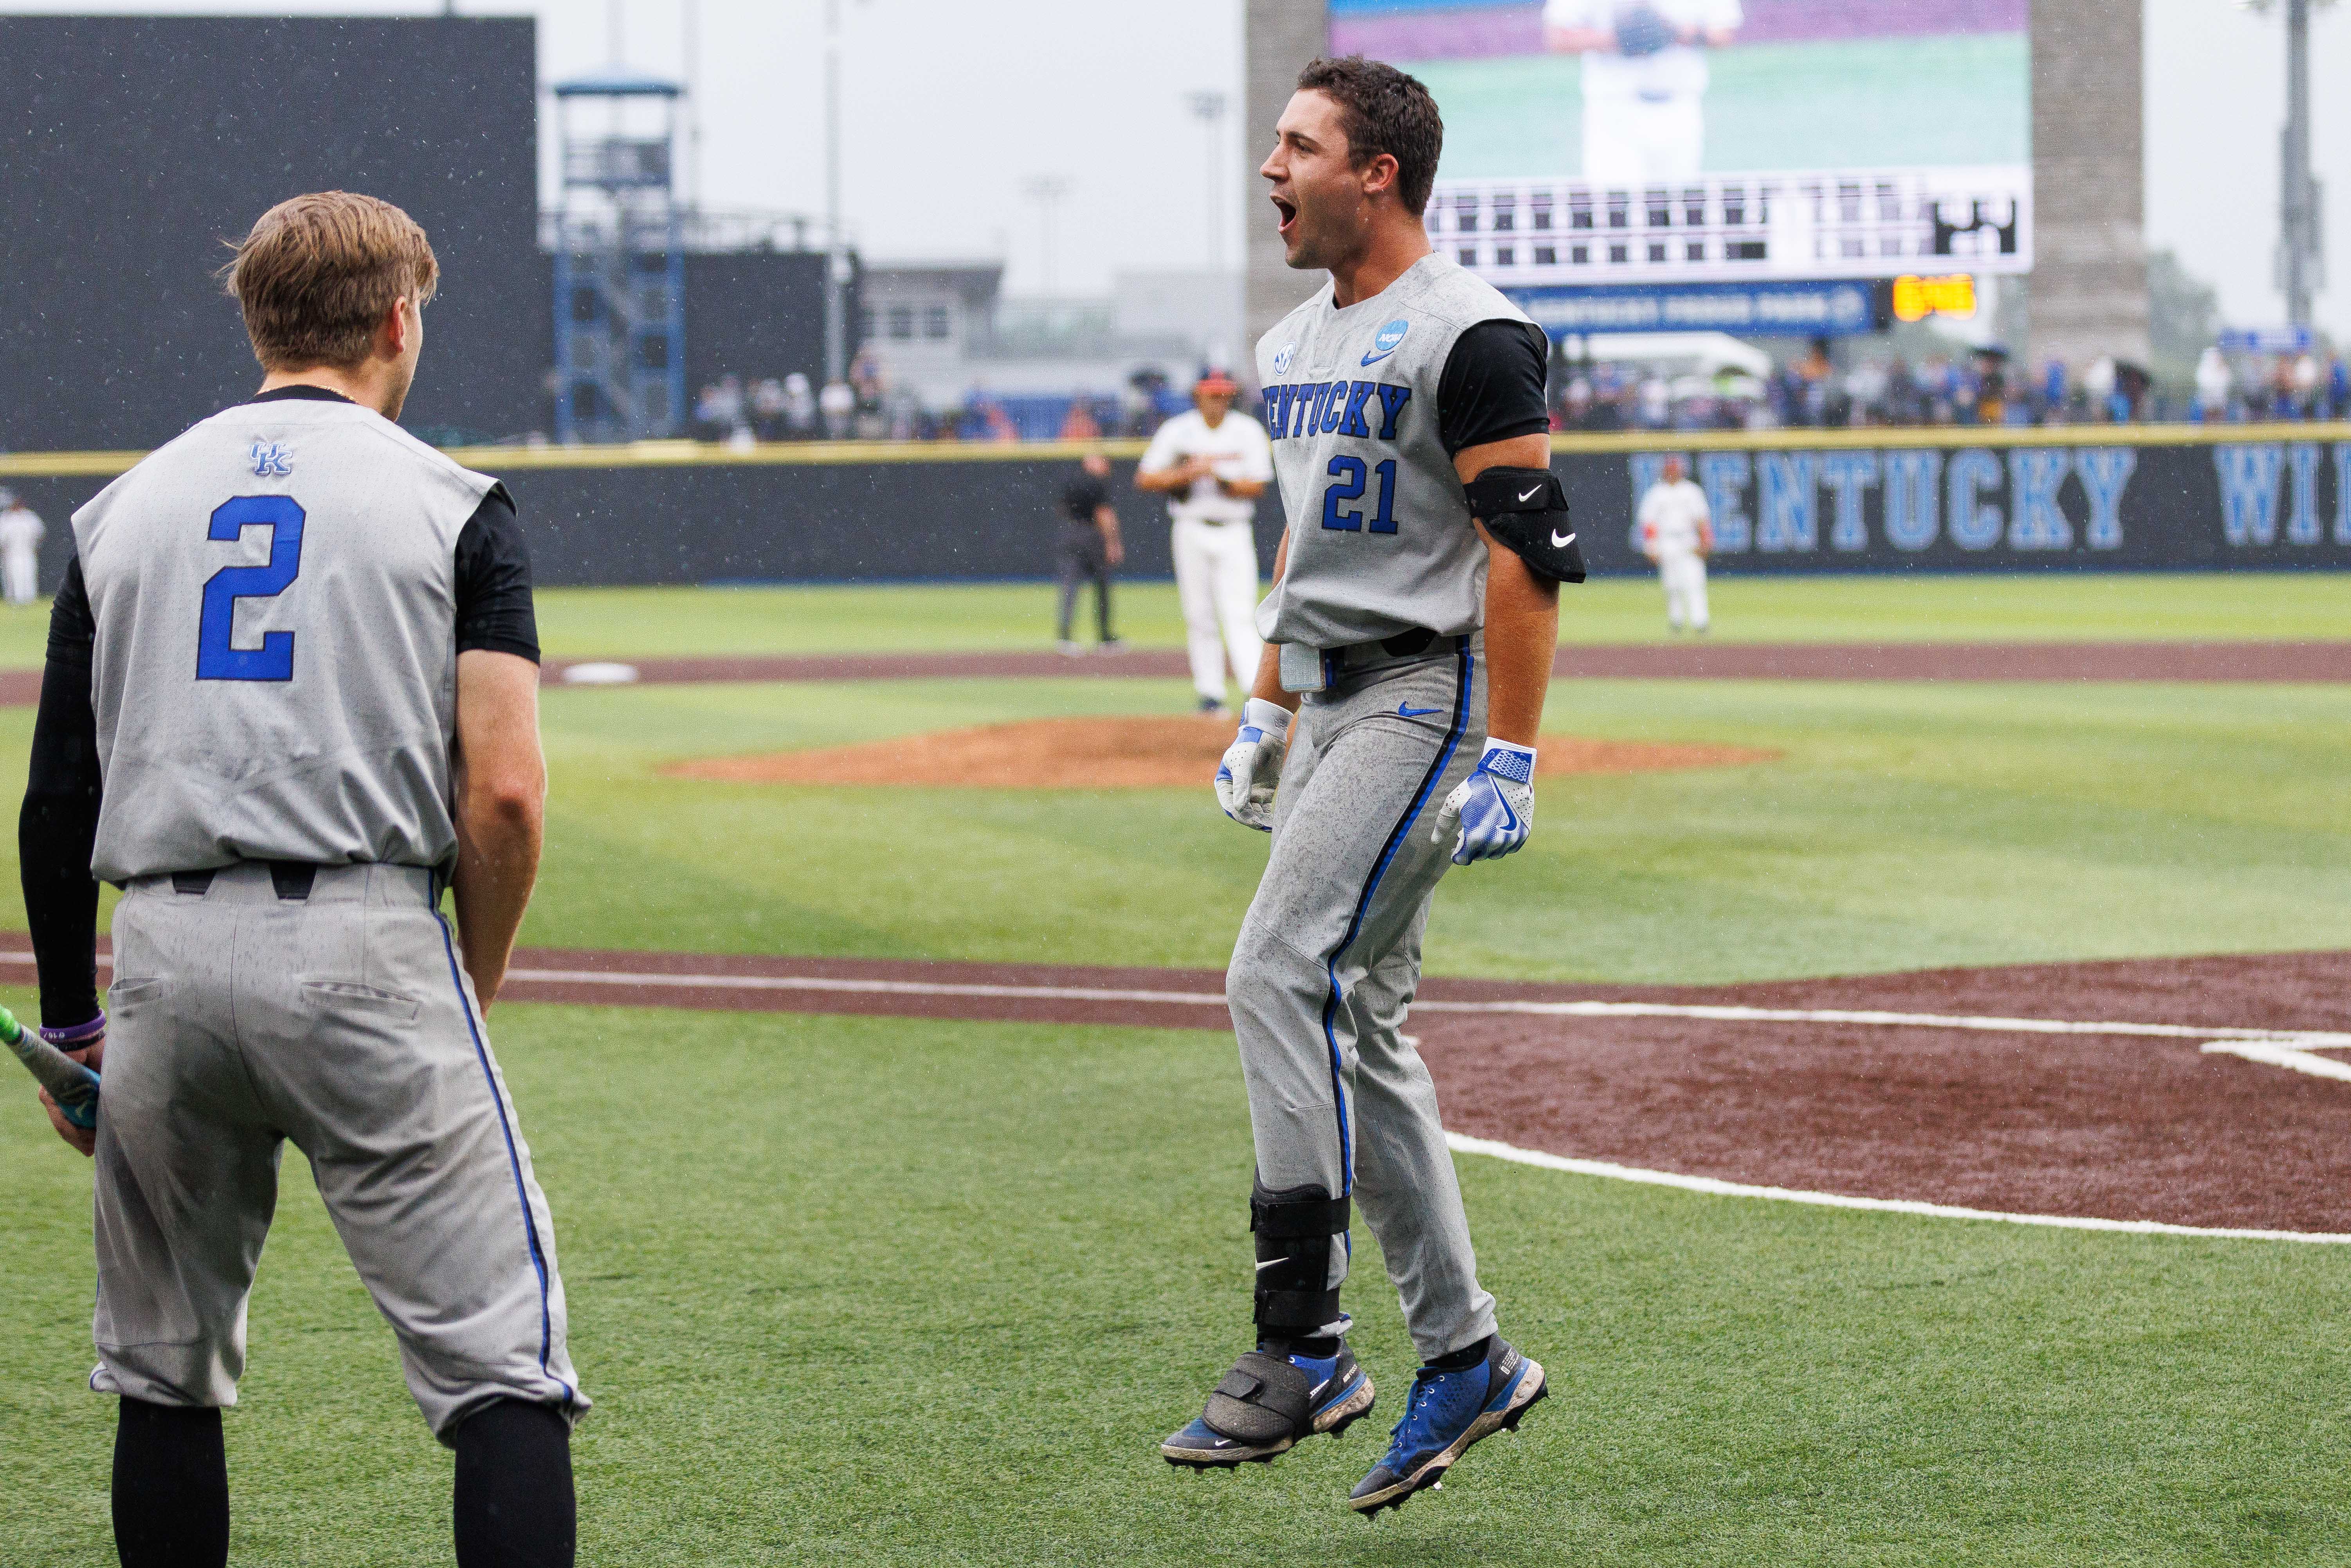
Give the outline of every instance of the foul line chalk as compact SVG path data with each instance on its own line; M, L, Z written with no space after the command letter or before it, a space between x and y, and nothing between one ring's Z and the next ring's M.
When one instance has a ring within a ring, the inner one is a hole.
M2201 1046L2202 1052L2234 1055L2252 1061L2285 1068L2323 1078L2351 1082L2351 1065L2284 1044L2265 1040L2219 1040Z
M1447 1134L1447 1144L1456 1153L1479 1155L1552 1171L1673 1188L1703 1195L1765 1199L1828 1207L2070 1229L2197 1238L2323 1244L2351 1244L2351 1234L2191 1227L2159 1222L1992 1211L1911 1200L1881 1199L1740 1183L1562 1156L1457 1134Z
M1774 1022L1937 1029L2027 1034L2119 1036L2211 1041L2245 1040L2313 1049L2351 1049L2351 1032L1896 1012L1881 1010L1772 1009L1735 1006L1584 1000L1555 1002L1506 1000L1485 1002L1420 999L1412 1006L1415 1013L1552 1017L1684 1019L1729 1022ZM526 982L684 989L716 989L1128 1003L1224 1008L1224 993L1063 986L937 982L810 976L768 976L514 967L507 977ZM25 951L0 951L0 965L31 966L35 956ZM2270 1062L2273 1056L2235 1052Z

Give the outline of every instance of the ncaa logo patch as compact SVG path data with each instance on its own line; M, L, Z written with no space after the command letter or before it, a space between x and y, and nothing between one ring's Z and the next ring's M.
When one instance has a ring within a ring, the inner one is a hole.
M1409 329L1409 322L1402 318L1384 324L1380 329L1375 339L1373 350L1365 353L1361 361L1362 365L1368 366L1392 354L1404 340Z
M1272 372L1276 377L1286 374L1293 360L1298 345L1294 340L1279 348L1274 351L1271 361Z

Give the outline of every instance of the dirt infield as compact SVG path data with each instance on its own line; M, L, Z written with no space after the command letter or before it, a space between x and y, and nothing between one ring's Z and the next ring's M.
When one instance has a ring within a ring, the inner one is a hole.
M1455 1132L1537 1152L1689 1176L1873 1199L1909 1200L2008 1213L2305 1233L2351 1233L2351 1082L2206 1048L2277 1050L2328 1072L2351 1069L2351 951L2003 967L1704 988L1559 986L1443 978L1426 982L1411 1018ZM1219 972L532 948L517 954L506 1000L1228 1030ZM0 973L30 974L29 951L0 952Z
M2202 1049L2223 1031L2351 1030L2351 952L2019 966L1709 988L1554 986L1438 978L1426 983L1412 1018L1456 1132L1547 1153L1742 1183L2015 1212L2241 1228L2351 1232L2351 1083ZM1210 971L541 951L522 955L508 994L517 999L1227 1030L1221 975ZM1869 1012L1879 1020L1560 1015L1525 1009L1589 1005ZM2035 1032L2029 1020L2184 1028L2182 1036ZM1886 1017L1975 1017L1987 1028L1954 1028ZM2307 1053L2351 1061L2351 1033Z
M1187 716L1049 718L940 731L840 747L695 760L664 768L672 776L715 781L904 786L911 777L950 788L1092 789L1197 786L1211 776L1234 731L1230 719ZM1752 748L1546 737L1538 758L1542 775L1624 773L1737 765L1773 760L1778 753Z
M2351 642L2094 643L1751 644L1692 641L1667 644L1563 646L1555 658L1554 672L1563 677L1644 679L2351 682ZM1184 653L1175 650L1126 650L1071 659L1049 651L642 660L632 664L638 684L1030 677L1177 678L1187 674ZM587 661L553 660L546 667L550 684ZM0 684L0 701L29 702L30 697Z

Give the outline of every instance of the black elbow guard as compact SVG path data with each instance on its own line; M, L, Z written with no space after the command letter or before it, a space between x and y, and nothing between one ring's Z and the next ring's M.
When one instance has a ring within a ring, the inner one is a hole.
M1550 470L1527 467L1495 467L1485 470L1465 486L1465 496L1472 516L1482 521L1494 538L1521 557L1533 572L1547 579L1574 583L1585 581L1586 570L1562 486Z

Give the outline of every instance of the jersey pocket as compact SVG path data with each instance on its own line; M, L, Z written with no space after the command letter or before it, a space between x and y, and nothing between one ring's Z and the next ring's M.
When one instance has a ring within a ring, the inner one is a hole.
M421 1009L419 1000L403 995L352 982L308 979L299 985L308 1004L328 1013L368 1014L401 1022L413 1021Z

